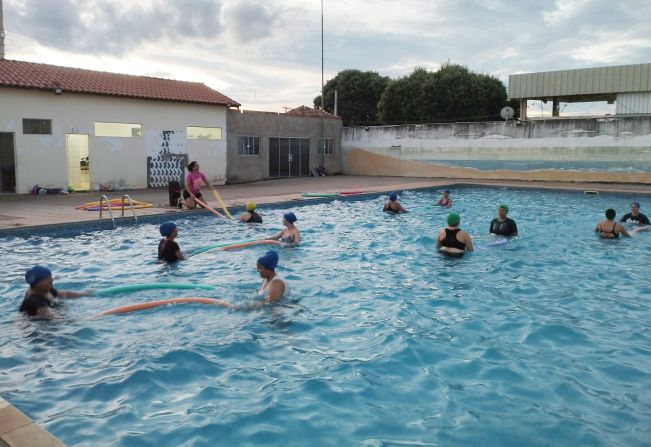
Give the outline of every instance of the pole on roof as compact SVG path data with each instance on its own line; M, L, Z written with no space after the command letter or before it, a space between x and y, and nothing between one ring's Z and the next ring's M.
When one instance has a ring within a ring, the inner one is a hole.
M320 146L325 143L324 128L324 115L325 111L324 102L324 23L323 4L323 0L321 0L321 63L322 67L321 92L321 132L319 144ZM320 147L321 153L321 160L320 167L324 167L325 157L325 149Z
M322 67L321 92L322 93L321 98L321 108L323 112L325 110L324 105L324 25L323 4L323 0L321 0L321 63Z
M4 59L5 57L5 34L3 18L3 7L2 0L0 0L0 59Z

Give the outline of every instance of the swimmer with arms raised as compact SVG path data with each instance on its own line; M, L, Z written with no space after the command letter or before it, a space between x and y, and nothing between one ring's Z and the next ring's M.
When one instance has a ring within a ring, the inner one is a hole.
M299 228L293 224L297 221L297 218L293 212L289 212L284 214L282 223L286 228L281 231L277 234L271 237L267 238L267 240L274 240L279 241L287 245L298 245L301 239L300 232Z
M397 200L397 193L393 192L389 194L389 201L384 204L383 211L397 214L403 212L408 212Z
M471 238L467 232L459 228L460 220L459 214L455 213L450 213L447 218L448 227L441 229L437 237L437 247L441 255L452 257L462 257L466 251L472 252L474 249Z
M79 298L85 296L90 296L92 292L84 292L58 291L53 286L53 280L51 271L47 267L36 265L28 269L25 275L25 280L30 286L26 293L23 301L20 306L19 311L31 317L39 319L51 319L62 318L52 309L59 304L59 298Z
M594 231L598 233L601 238L610 239L617 239L621 233L625 237L630 237L630 235L623 226L615 222L616 212L614 209L607 209L605 212L606 219L598 223L595 228Z

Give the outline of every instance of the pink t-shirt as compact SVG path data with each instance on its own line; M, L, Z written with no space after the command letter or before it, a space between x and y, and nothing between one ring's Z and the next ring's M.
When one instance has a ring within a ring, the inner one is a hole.
M204 174L198 171L192 171L187 174L186 179L186 187L192 194L196 194L200 192L200 188L204 181L208 182Z

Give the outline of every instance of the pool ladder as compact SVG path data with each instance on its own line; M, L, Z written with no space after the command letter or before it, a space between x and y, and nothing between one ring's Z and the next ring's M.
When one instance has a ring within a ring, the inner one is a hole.
M115 219L112 213L111 207L111 203L106 195L101 195L99 202L99 218L102 219L103 207L103 202L107 203L107 209L112 222L113 228L115 228ZM125 199L127 200L132 212L134 218L134 222L137 223L137 217L133 205L132 200L129 195L126 194L121 197L121 216L124 217L125 205Z

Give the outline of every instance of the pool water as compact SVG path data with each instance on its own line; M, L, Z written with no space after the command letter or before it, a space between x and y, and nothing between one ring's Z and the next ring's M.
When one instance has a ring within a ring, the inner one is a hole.
M651 231L626 240L602 241L592 231L608 206L622 215L634 197L621 194L589 196L573 192L459 187L451 195L464 227L475 237L476 251L457 261L436 255L435 238L448 212L432 205L441 195L433 190L403 192L399 199L412 213L394 216L380 213L384 197L293 206L304 241L299 248L281 248L278 272L289 282L293 294L281 304L245 312L203 305L178 305L93 320L97 312L130 303L185 296L204 296L249 303L259 282L254 262L268 247L202 254L172 266L156 264L157 225L145 224L76 237L0 238L4 266L0 286L0 394L70 446L447 446L651 446L651 282ZM145 291L126 296L85 298L65 304L62 322L31 322L18 315L26 267L39 261L52 267L57 287L68 291L149 282L195 282L216 285L215 291ZM211 244L260 238L278 232L285 207L260 210L266 222L259 226L230 225L207 214L179 220L179 243L184 251ZM487 247L489 224L499 203L507 203L521 235L506 246ZM642 212L651 208L651 200L642 197Z

